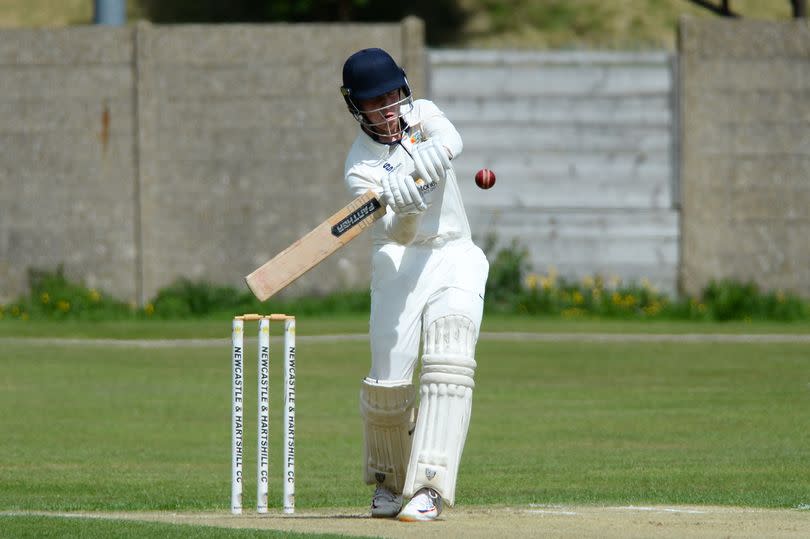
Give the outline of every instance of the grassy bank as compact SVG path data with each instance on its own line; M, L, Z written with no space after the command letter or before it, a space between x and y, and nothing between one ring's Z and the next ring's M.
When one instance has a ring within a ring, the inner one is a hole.
M605 2L597 0L552 0L541 2L522 0L508 2L485 0L459 0L455 4L465 16L461 28L453 32L453 41L441 42L441 46L464 46L488 48L610 48L615 49L638 48L675 48L676 27L679 16L712 17L716 15L685 0L638 0L631 2ZM92 23L93 3L85 0L0 0L0 27L55 27ZM789 0L774 0L767 2L755 0L734 0L731 4L732 10L746 18L773 20L786 20L792 15ZM144 16L146 11L138 0L128 0L127 5L128 20L134 21Z

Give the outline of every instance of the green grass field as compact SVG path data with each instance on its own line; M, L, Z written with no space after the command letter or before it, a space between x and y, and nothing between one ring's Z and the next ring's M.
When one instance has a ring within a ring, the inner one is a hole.
M792 508L810 505L810 344L803 342L765 343L665 342L538 342L483 339L479 344L473 419L459 479L457 502L464 505L589 504L702 504ZM75 324L0 322L0 510L0 530L14 530L12 536L42 536L42 528L66 526L64 535L81 523L33 516L8 516L13 511L227 510L229 498L230 373L228 344L145 347L21 340L16 337L196 338L229 337L228 321ZM318 342L302 339L298 346L297 506L302 507L366 507L370 491L360 480L361 431L357 399L359 384L368 367L368 345L364 342ZM807 324L744 324L726 325L622 322L590 323L494 318L486 322L484 331L647 333L809 333ZM338 320L299 320L299 335L365 332L364 318ZM271 504L280 505L281 424L273 413ZM245 506L254 503L255 432L247 431ZM129 536L172 536L167 526L133 523ZM273 356L271 406L277 411L281 389L279 354ZM113 536L101 521L91 521L82 536ZM255 404L255 373L248 367L247 395ZM255 425L255 411L248 400L247 425ZM233 532L232 537L253 537L247 532Z

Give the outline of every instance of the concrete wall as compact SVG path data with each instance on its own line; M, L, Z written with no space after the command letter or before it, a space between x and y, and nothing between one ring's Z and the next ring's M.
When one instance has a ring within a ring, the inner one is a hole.
M810 297L810 27L806 21L776 22L684 19L680 26L680 79L682 107L682 248L681 281L686 292L696 293L712 278L753 279L765 288L788 290Z
M494 232L502 244L515 238L529 248L534 271L547 272L552 266L569 278L598 275L637 281L646 278L663 290L675 291L677 278L678 213L675 207L676 151L673 58L669 53L541 52L460 51L430 51L430 93L460 130L466 146L456 165L474 233L479 239ZM495 187L487 191L478 190L472 179L480 167L493 168L498 178Z
M0 33L0 220L0 300L8 300L27 288L26 270L30 267L53 268L62 263L69 273L95 287L118 292L121 297L134 299L137 270L137 216L133 202L136 195L135 114L132 30L91 27L65 30L5 30Z
M687 292L695 293L713 277L754 278L764 286L810 294L810 31L806 22L762 22L713 19L682 22L679 67L667 53L544 53L431 51L430 76L420 20L385 25L135 26L0 31L0 303L26 291L26 268L52 269L62 264L70 277L140 303L180 275L242 287L241 277L320 222L348 199L341 180L343 159L357 129L338 92L342 60L359 47L383 46L405 65L416 94L434 98L458 126L467 146L457 165L475 234L479 239L492 230L505 242L514 236L530 247L536 272L553 266L571 278L598 273L630 279L647 278L664 289L675 289L680 247L680 280ZM363 237L290 288L291 294L367 284L369 237ZM474 187L472 175L485 165L500 175L496 188L485 192Z
M414 90L422 95L425 86L424 27L418 19L407 19L401 24L351 25L301 25L155 26L144 24L126 28L77 27L57 30L3 30L0 34L0 146L0 302L14 297L26 289L26 269L65 267L67 275L131 301L143 302L179 275L242 287L241 277L332 214L348 198L342 181L343 159L357 129L339 93L342 63L349 54L363 47L381 46L406 66ZM368 281L368 238L361 238L294 285L289 293L362 285Z

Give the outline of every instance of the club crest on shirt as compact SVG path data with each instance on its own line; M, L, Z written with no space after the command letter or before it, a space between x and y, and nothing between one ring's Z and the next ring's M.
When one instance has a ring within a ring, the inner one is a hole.
M410 140L411 144L417 144L427 139L422 132L421 122L411 126L410 135Z

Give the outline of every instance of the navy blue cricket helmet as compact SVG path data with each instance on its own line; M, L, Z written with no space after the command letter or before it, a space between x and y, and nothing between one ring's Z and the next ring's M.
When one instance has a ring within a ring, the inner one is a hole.
M352 54L345 62L343 68L343 84L341 88L341 92L352 115L360 122L367 127L373 127L363 116L364 111L360 109L358 101L380 96L397 89L401 91L403 98L399 105L412 105L411 91L406 76L405 72L387 52L379 48L367 48Z
M343 67L343 85L341 89L343 96L353 100L367 99L379 96L398 88L403 89L404 95L410 96L410 89L405 76L405 72L385 50L378 48L368 48L356 52L347 59Z

